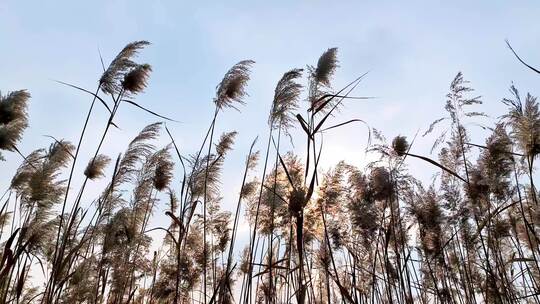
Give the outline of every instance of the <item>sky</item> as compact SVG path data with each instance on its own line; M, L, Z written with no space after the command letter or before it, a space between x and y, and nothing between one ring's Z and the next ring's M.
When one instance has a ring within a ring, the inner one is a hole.
M540 66L540 27L536 19L540 14L540 3L536 1L239 1L136 1L132 0L82 1L42 1L0 0L0 89L3 93L26 88L32 95L29 111L31 121L19 148L24 154L52 143L44 134L76 142L91 100L88 95L59 84L53 80L66 81L94 91L101 73L100 52L106 64L130 41L148 40L153 44L143 51L137 61L151 63L153 70L148 89L135 99L141 105L179 121L168 124L183 154L194 153L200 144L212 115L215 88L227 70L240 60L249 59L256 61L247 90L249 95L240 111L226 110L217 122L217 132L239 131L235 148L226 159L223 175L223 207L231 210L235 204L242 177L241 167L254 137L259 136L257 148L262 150L267 134L267 119L275 85L283 73L291 69L315 65L319 56L330 47L338 47L340 66L334 78L334 88L340 88L365 72L369 72L353 95L378 97L368 101L350 101L334 119L335 123L360 118L390 138L400 134L412 138L417 132L426 130L430 122L444 115L445 94L453 77L461 70L484 103L480 110L491 116L481 122L492 125L505 110L500 99L510 96L508 89L513 82L520 91L537 94L539 76L519 64L504 43L507 38L519 54L533 65ZM365 148L368 134L364 126L351 124L326 136L322 167L327 168L342 159L359 167L366 164ZM103 153L115 155L124 151L128 143L145 125L160 120L126 104L120 108L116 122L119 128L111 131L105 142ZM82 179L84 167L93 152L107 119L106 111L99 107L90 121L91 127L85 141L74 181L75 189ZM8 152L6 162L0 162L0 191L4 191L21 160L20 156ZM418 137L412 149L413 153L428 155L434 137ZM410 159L409 164L419 176L427 180L438 171ZM283 150L295 150L302 156L304 142L299 132L293 132L294 146L287 142ZM86 205L104 185L104 181L91 184L86 193ZM487 135L481 128L471 127L479 142ZM164 135L159 144L165 145L169 142ZM158 215L155 225L166 219Z

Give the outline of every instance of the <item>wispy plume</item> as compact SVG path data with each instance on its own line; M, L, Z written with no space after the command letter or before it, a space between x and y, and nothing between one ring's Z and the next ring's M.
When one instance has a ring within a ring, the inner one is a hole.
M511 134L519 145L520 149L526 154L533 157L540 153L540 113L537 98L529 94L526 95L524 105L523 103L518 90L515 86L511 86L510 91L514 97L503 99L503 103L509 106L509 113L503 116L508 121L512 128L512 132Z
M103 91L108 94L115 94L119 92L121 88L121 83L126 74L132 69L136 68L139 65L133 61L133 59L139 51L150 44L148 41L135 41L125 46L112 61L109 66L102 75L99 81L100 86Z
M123 89L129 93L134 94L143 92L147 85L147 83L150 73L153 70L149 64L142 64L138 65L126 74L125 75L122 84Z
M231 150L234 143L235 138L238 133L235 131L231 131L233 132L229 132L222 134L218 143L216 146L216 153L220 156L224 155L230 150Z
M302 69L293 69L284 74L276 86L269 120L269 124L274 128L280 127L287 132L288 129L292 127L295 120L293 113L298 107L298 101L301 93L302 85L296 82L302 75Z
M0 93L0 150L13 151L17 151L17 144L21 139L24 132L28 125L28 119L27 108L30 95L26 90L18 90L10 93L4 96Z
M236 64L227 72L217 88L216 97L214 101L218 109L228 108L229 107L236 108L236 104L245 104L243 99L247 94L246 89L247 83L250 78L250 68L255 62L251 60L244 60Z
M168 147L160 154L156 164L153 180L154 186L158 191L162 191L168 187L173 177L174 163L172 162L170 153Z
M104 171L105 167L109 164L110 160L109 156L104 155L100 154L93 158L91 159L88 164L84 172L85 175L88 179L93 180L100 178L104 176Z
M336 70L339 66L337 56L337 48L330 48L321 55L317 63L316 69L312 71L312 77L319 83L326 86L330 85L331 78Z

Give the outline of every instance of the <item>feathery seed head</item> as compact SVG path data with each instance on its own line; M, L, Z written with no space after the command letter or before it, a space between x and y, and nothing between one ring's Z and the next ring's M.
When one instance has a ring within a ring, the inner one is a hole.
M256 151L256 152L251 154L247 160L247 166L249 170L253 170L257 166L260 155L260 151Z
M326 86L330 85L331 78L335 71L338 66L337 52L338 48L330 48L321 55L317 63L317 66L313 73L313 76L316 81Z
M244 104L243 99L247 94L245 90L250 77L250 69L254 61L250 60L244 60L235 65L227 72L217 88L216 97L214 101L219 110L228 107L235 107L234 103Z
M6 125L0 125L0 150L15 151L16 145L21 138L24 131L28 125L26 121L18 120L10 123Z
M21 138L24 131L28 127L27 103L31 95L24 90L20 90L18 91L12 92L5 96L0 95L0 150L15 151L16 149L16 145Z
M504 98L502 102L510 107L509 113L504 116L508 121L512 128L512 132L511 134L516 140L522 151L528 156L537 156L540 152L540 112L537 98L527 93L524 106L518 91L513 85L510 90L514 97L513 99Z
M293 69L284 74L278 83L275 89L275 93L271 111L269 119L269 123L272 127L276 127L275 124L280 125L285 131L293 125L292 112L298 108L298 100L303 86L294 81L302 76L302 69Z
M510 153L512 150L512 142L505 130L504 126L502 124L498 124L493 133L486 141L486 147L488 148L483 151L479 160L484 170L483 175L485 176L491 192L495 198L502 201L511 193L510 178L513 167L513 158Z
M236 130L231 132L223 133L220 138L219 142L216 146L216 151L218 155L225 155L228 151L232 149L232 145L234 144L234 140L237 134Z
M309 75L308 100L311 104L311 108L315 109L318 108L317 111L323 113L327 110L319 107L328 100L325 107L333 107L336 103L326 99L325 95L331 94L331 80L334 73L338 66L337 53L337 48L330 48L321 55L317 63L317 67L308 66Z
M369 184L374 198L376 200L383 200L392 196L393 192L393 186L391 182L390 174L386 168L380 167L375 167L371 172Z
M99 82L101 88L104 93L110 94L114 94L119 92L121 88L121 82L127 72L139 66L132 59L137 55L138 51L151 43L144 41L135 41L126 45L120 53L116 56L107 69L102 75Z
M405 136L397 136L393 139L392 143L392 147L395 152L398 156L404 156L407 152L409 148L409 144Z
M467 193L470 199L475 202L482 199L486 199L489 194L489 186L488 182L485 177L482 170L479 168L472 168L469 173L469 184L467 188Z
M26 90L19 90L10 93L5 96L0 95L0 124L7 124L13 121L18 120L27 120L27 105L30 95Z
M124 78L122 82L122 86L124 90L133 94L141 93L146 88L149 75L152 70L151 66L148 64L142 64L138 65L126 74L125 74Z
M170 159L170 155L167 151L164 156L160 158L156 166L153 179L154 187L159 191L161 191L167 187L170 183L172 179L173 175L172 173L174 166L173 162Z
M306 192L304 188L300 188L296 189L293 189L290 194L289 201L289 211L295 216L299 216L299 215L303 209L306 204Z
M12 179L10 188L14 189L18 191L21 191L27 183L33 173L36 171L39 164L44 157L44 149L38 149L29 154L24 161L19 167L15 175Z
M84 174L88 179L93 180L97 179L104 176L104 170L110 161L109 157L105 155L100 154L90 160L84 172Z
M48 153L48 165L53 168L61 168L67 165L69 159L73 157L72 151L76 148L68 141L61 140L51 144Z
M256 190L257 190L258 182L255 180L248 182L243 185L240 194L242 198L246 198L250 197L255 194Z

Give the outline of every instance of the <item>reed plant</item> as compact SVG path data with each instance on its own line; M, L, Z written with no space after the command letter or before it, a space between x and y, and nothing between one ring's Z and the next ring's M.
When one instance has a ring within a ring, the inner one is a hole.
M25 89L0 95L0 159L21 162L0 202L0 303L429 303L540 303L540 209L535 181L536 160L540 152L540 112L537 98L530 94L522 95L513 84L508 96L500 98L508 110L482 129L488 132L484 142L471 142L478 129L471 127L488 119L481 109L482 101L462 73L456 73L441 104L446 115L427 125L423 135L436 134L431 155L420 154L415 143L428 137L397 135L389 141L377 128L377 119L370 116L341 120L340 110L347 102L377 102L356 92L366 72L344 85L335 85L334 77L339 71L338 48L325 50L314 65L290 69L280 77L269 100L268 130L260 153L258 138L254 138L238 171L241 176L234 202L226 202L222 182L223 167L242 131L219 130L218 119L249 101L249 82L254 61L246 60L234 64L217 84L209 124L196 151L186 151L168 127L176 122L135 101L148 87L152 66L134 61L137 54L150 44L138 40L125 46L104 70L94 91L63 81L58 82L86 95L91 101L76 141L52 138L49 146L29 152L19 148L29 122L28 111L30 95ZM368 141L365 153L376 157L363 168L342 161L323 169L320 161L327 156L324 138L336 130L358 124L367 126L366 132L355 133L352 140ZM121 154L114 156L102 154L112 130L117 129L120 105L133 106L160 121L144 127ZM109 113L95 148L85 152L83 143L87 138L90 119L98 105ZM431 181L419 180L408 161L413 158L428 164L435 175ZM88 186L101 179L105 187L92 199L88 199ZM539 72L511 50L520 63L535 73ZM288 141L306 143L298 150ZM77 164L85 161L86 167L79 172Z

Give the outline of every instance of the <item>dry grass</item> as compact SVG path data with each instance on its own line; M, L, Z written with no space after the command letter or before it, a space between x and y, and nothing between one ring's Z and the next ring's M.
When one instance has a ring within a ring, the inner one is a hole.
M338 70L337 48L332 48L323 53L315 66L307 65L307 90L301 85L303 69L291 69L277 82L268 121L266 149L259 153L256 139L247 154L234 214L222 209L222 167L240 132L227 131L214 143L218 114L246 103L252 60L241 61L226 72L216 89L214 114L199 150L183 155L170 131L161 122L146 126L111 165L111 158L100 153L122 102L127 102L152 115L161 116L131 101L147 87L152 66L135 62L135 55L150 43L143 41L128 44L105 69L95 93L69 84L93 98L77 144L55 139L48 149L38 149L26 156L17 147L29 122L27 111L30 94L23 90L0 96L0 152L21 154L23 159L4 195L0 213L0 303L404 303L538 303L540 287L539 241L540 213L534 179L535 161L540 151L540 113L537 99L528 93L523 101L516 87L511 88L511 97L502 100L509 107L484 143L470 143L466 122L482 117L481 102L460 72L451 82L444 108L448 115L426 125L427 133L439 132L434 148L439 152L436 159L414 154L414 145L404 136L396 136L390 143L377 131L368 151L381 157L363 169L341 162L324 173L318 166L324 154L323 134L359 119L339 123L336 109L350 98L362 98L350 96L363 75L340 90L333 90L332 77ZM96 101L107 107L110 115L95 151L80 151ZM405 166L409 157L427 161L440 176L427 186L414 177L414 169ZM301 128L307 151L283 152L282 135L291 136L291 128ZM109 182L92 203L84 201L87 182L102 178ZM249 243L238 249L238 233L242 216L249 224ZM168 222L149 228L158 204L165 204ZM165 128L171 144L156 148L155 143ZM85 170L77 173L75 163L82 158L89 160ZM84 175L83 184L72 185L73 176ZM163 239L151 239L151 231L161 231ZM160 245L158 251L150 252L152 243ZM37 273L43 274L43 281L32 278ZM263 170L257 172L259 157ZM72 200L69 191L78 191ZM177 176L179 184L171 183Z

